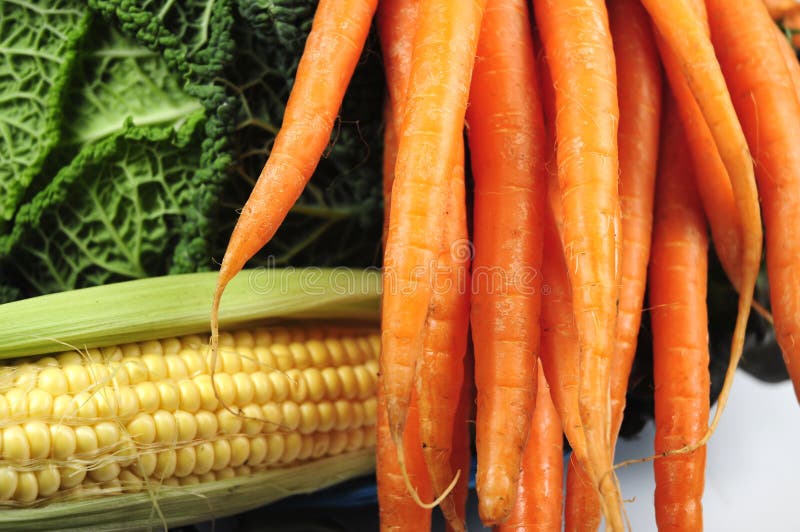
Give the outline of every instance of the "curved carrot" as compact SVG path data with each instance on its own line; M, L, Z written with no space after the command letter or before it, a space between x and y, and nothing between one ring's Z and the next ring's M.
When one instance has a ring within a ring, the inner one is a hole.
M713 244L723 269L733 285L738 288L741 282L741 256L742 242L741 223L731 182L710 130L684 76L679 59L669 48L663 37L656 35L659 50L670 87L678 103L678 108L682 121L698 182L698 189L711 230ZM708 33L706 9L702 0L691 0L693 7Z
M379 388L378 393L376 467L376 476L380 529L382 531L404 532L412 522L419 530L430 530L432 510L417 504L409 494L397 457L398 452L390 433L385 402L385 396ZM403 435L403 443L406 460L406 472L412 485L420 497L427 499L432 497L431 483L422 453L422 440L419 429L420 416L417 396L414 392L409 406L407 427Z
M378 0L321 0L316 10L311 30L298 66L294 84L287 103L281 128L275 139L270 155L244 207L231 236L222 262L213 298L211 316L211 355L213 368L218 346L218 313L222 295L228 283L244 266L247 261L271 239L308 182L329 142L334 122L341 105L345 91L362 52Z
M605 514L610 530L622 530L621 498L611 466L612 460L611 444L610 372L618 295L616 258L617 244L615 229L619 226L617 126L619 117L614 56L605 3L598 0L544 0L534 4L537 22L555 88L558 177L564 214L564 248L572 290L573 310L580 346L580 380L579 399L580 415L586 436L589 474L603 497Z
M517 499L510 517L496 528L497 532L528 531L555 532L561 531L562 527L563 453L563 439L560 420L550 396L550 388L539 365L536 406L532 414L531 433L525 448L517 493Z
M555 96L545 56L540 52L537 60L545 122L547 161L546 166L549 213L545 213L544 250L542 274L547 293L543 299L540 361L548 382L555 383L551 393L566 436L573 450L569 458L566 480L566 495L564 503L564 527L565 532L586 531L596 532L600 524L601 510L597 489L583 468L587 464L585 436L581 425L578 404L579 352L572 311L571 295L561 241L563 230L563 215L556 168L555 129Z
M653 340L653 363L655 414L655 449L658 454L696 441L704 435L708 422L710 402L710 390L707 311L706 306L708 236L706 222L698 195L683 131L672 98L665 100L657 191L649 283L649 302L651 309ZM659 531L702 531L702 497L704 484L705 446L688 454L659 458L654 462L655 482L655 512Z
M539 347L540 279L538 273L542 259L542 215L545 197L543 124L527 3L523 0L489 0L484 15L472 80L467 118L472 170L475 180L474 240L475 250L471 319L477 393L476 444L478 461L476 484L481 519L488 527L503 522L510 514L516 498L519 471L536 396L536 367Z
M611 372L611 400L613 416L612 437L615 442L622 418L629 375L636 350L636 342L640 326L650 252L654 193L660 123L662 83L660 63L648 15L637 0L612 0L607 3L617 69L620 116L618 139L620 172L619 189L622 219L622 276L616 334L616 346Z
M675 451L677 453L686 452L706 443L715 430L726 405L736 368L743 352L745 330L753 298L753 291L759 270L762 245L762 231L760 210L753 167L748 146L737 117L712 45L700 18L688 0L672 0L668 1L642 0L652 19L657 30L663 37L667 46L678 59L683 74L710 130L731 182L742 232L741 262L738 313L732 341L730 362L712 422L703 438L695 444Z
M708 0L707 6L713 41L740 121L755 161L756 175L763 210L766 235L767 274L770 282L771 302L777 340L780 346L798 398L800 393L800 288L796 283L800 273L800 235L795 227L800 210L800 157L795 144L800 135L800 101L779 45L774 36L774 25L764 5L758 0L742 0L734 4Z
M385 248L388 235L388 228L390 212L392 187L394 179L394 169L397 153L397 128L395 116L390 99L386 97L383 107L384 130L383 137L382 185L383 189L384 209L384 216L382 238L382 246Z
M422 357L418 363L417 384L420 412L420 431L423 443L423 453L431 479L434 495L437 499L447 490L455 475L468 476L469 470L454 470L451 466L452 444L458 430L467 433L466 425L456 426L463 385L464 365L468 337L470 296L469 285L469 271L471 252L468 241L464 173L463 145L460 157L452 171L451 182L452 191L447 199L448 211L445 242L437 263L437 275L429 313ZM464 516L457 511L456 494L451 491L439 506L452 530L465 530Z
M462 2L425 0L420 3L404 115L401 124L384 264L382 312L382 348L379 383L385 395L391 436L397 444L402 438L418 360L423 348L425 324L430 310L433 270L444 238L445 214L443 206L449 190L449 177L458 155L458 139L463 127L468 92L484 1ZM402 447L398 446L398 460L403 463Z

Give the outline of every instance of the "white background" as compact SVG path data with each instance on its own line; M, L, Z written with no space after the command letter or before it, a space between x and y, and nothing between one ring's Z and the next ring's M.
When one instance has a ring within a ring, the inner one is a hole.
M736 375L729 401L717 431L708 446L704 506L704 529L709 532L800 532L800 409L789 381L778 384L764 384L740 370ZM624 498L633 500L625 505L634 532L648 532L656 530L653 506L654 481L652 463L642 463L618 470ZM617 449L616 462L653 454L654 427L651 421L634 439L620 442ZM470 502L469 530L485 530L478 525L474 494Z

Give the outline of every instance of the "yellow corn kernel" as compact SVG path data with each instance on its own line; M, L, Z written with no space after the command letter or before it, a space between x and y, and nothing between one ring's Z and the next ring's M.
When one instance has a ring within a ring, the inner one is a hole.
M155 441L156 433L156 427L152 415L145 413L140 413L132 420L127 424L126 428L127 432L136 443L142 445L150 444Z
M195 469L197 458L196 449L192 447L183 447L175 450L176 458L176 463L174 473L175 477L185 477L191 474Z
M262 464L265 460L267 455L268 449L267 437L263 435L258 435L250 438L250 454L246 463L252 466Z
M156 431L156 441L167 444L173 445L177 442L178 434L177 423L173 414L164 410L159 410L153 414Z
M155 347L149 347L146 351L143 347L143 353L141 359L147 369L149 381L160 381L166 378L168 373L166 364L160 347L160 343L154 341L152 342L147 342L147 346L157 346L157 350Z
M138 383L134 387L134 389L138 398L140 406L140 411L152 414L153 413L160 408L160 397L157 385L152 381L146 381Z
M238 372L233 374L232 378L236 394L235 404L241 406L245 406L252 403L254 394L255 392L253 382L250 378L249 374L242 372Z
M77 416L86 420L95 419L98 417L97 406L91 393L86 392L81 392L76 394L73 398L75 405Z
M47 458L51 451L51 434L48 425L41 421L29 421L22 426L29 444L30 456L31 459L42 459Z
M229 410L223 409L219 409L216 413L220 433L226 435L233 435L238 434L241 430L243 420L241 416Z
M65 490L76 487L84 481L87 473L85 468L75 465L65 465L60 470L60 474L61 478L60 489Z
M119 476L121 469L120 465L114 461L109 463L106 463L93 469L88 472L88 476L94 481L99 482L106 482L115 479Z
M169 411L174 411L178 409L180 404L180 390L173 382L162 381L157 384L160 408Z
M3 429L2 434L2 444L3 456L7 459L13 461L22 461L30 459L31 451L28 438L23 428L18 425L13 425Z
M177 465L177 455L175 450L169 449L156 453L156 464L152 474L158 479L168 479L172 477L175 472Z
M39 373L37 385L39 389L46 391L53 396L65 394L69 391L69 385L64 372L60 367L46 367Z
M212 468L214 464L214 456L215 458L214 445L210 442L204 442L194 447L196 459L195 465L193 470L193 474L198 475L202 475L208 473Z
M244 417L242 429L245 434L251 436L258 434L262 431L264 425L263 418L263 410L258 405L250 403L242 408L242 414Z
M0 466L0 502L11 500L16 490L18 481L18 473L9 466Z
M49 426L52 447L51 452L52 458L59 461L68 459L76 452L77 446L77 437L73 428L67 425L59 424L54 424Z
M176 354L169 354L164 356L164 360L167 370L167 374L169 378L176 381L187 378L189 375L189 370L184 360Z
M231 456L231 446L229 441L225 439L219 439L212 442L214 453L214 459L212 467L212 470L217 471L226 467L230 464Z
M127 469L125 469L120 472L119 479L122 489L126 493L136 493L141 492L144 486L144 482L141 478L131 471Z
M189 379L184 379L178 382L178 386L180 398L180 408L185 411L192 413L196 412L200 410L202 401L199 388L193 380Z
M201 440L208 440L214 437L218 431L218 417L213 413L206 410L202 410L194 414L197 422L197 433L196 437Z
M190 413L182 410L177 410L174 414L176 425L178 443L190 442L195 439L198 431L198 422L196 417Z
M18 474L17 486L13 496L13 500L23 503L27 503L35 501L39 494L38 480L35 473L31 471L23 471Z

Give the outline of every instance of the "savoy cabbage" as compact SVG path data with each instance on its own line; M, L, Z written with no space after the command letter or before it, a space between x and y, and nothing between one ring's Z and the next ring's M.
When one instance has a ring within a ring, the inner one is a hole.
M316 4L309 0L79 0L9 0L0 3L0 41L6 61L0 62L0 301L133 278L210 269L221 259L228 235L266 157L280 122ZM365 266L377 261L381 216L380 173L382 81L378 46L371 40L346 97L329 149L310 185L275 239L252 263Z

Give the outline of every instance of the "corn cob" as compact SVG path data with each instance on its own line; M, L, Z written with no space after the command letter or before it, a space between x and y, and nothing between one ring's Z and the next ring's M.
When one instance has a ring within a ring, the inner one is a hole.
M292 492L268 489L271 479L288 480L284 472L315 470L302 491L323 487L327 481L318 472L330 470L328 483L372 470L379 338L376 325L334 323L336 298L322 298L322 309L305 299L300 307L305 318L327 318L330 324L317 321L235 329L223 334L213 376L207 354L208 336L197 334L146 339L164 328L141 323L148 310L139 306L130 319L139 320L135 331L126 330L133 341L16 359L0 367L0 525L30 523L43 530L52 515L56 529L69 523L98 526L98 516L114 508L124 508L123 528L135 528L130 516L141 510L141 526L181 524L208 518L209 507L217 517L268 502ZM84 300L76 290L70 310L70 322L81 323L98 313L97 296L112 297L112 286L106 292L94 288L86 308L75 302ZM254 490L256 485L263 487L258 496L248 498L248 506L223 509L213 504L215 494ZM339 301L340 317L364 319L373 307L374 292L355 301ZM35 346L0 344L0 356L43 350L40 337L62 338L58 328L30 337ZM140 288L137 294L164 297L159 281ZM183 332L204 331L205 322L186 320L177 329ZM230 308L253 296L251 289L227 300ZM70 337L72 343L98 345L91 332L80 338ZM194 513L164 511L165 499L182 511L192 507ZM205 288L195 273L191 291ZM0 307L0 323L8 310L14 303ZM239 321L253 323L244 313ZM110 335L107 326L97 336ZM43 302L40 312L53 306Z

